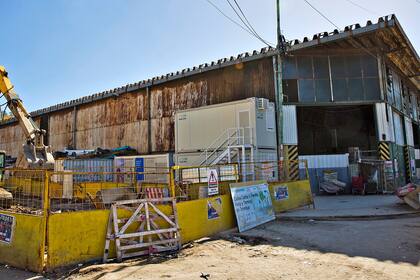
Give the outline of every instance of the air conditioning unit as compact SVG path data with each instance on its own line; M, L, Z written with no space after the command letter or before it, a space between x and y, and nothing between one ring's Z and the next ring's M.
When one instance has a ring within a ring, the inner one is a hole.
M258 110L265 110L267 109L269 104L269 100L264 98L258 98L257 105Z

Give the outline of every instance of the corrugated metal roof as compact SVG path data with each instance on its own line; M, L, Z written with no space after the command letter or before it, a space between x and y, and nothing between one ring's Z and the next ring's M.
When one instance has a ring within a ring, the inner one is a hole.
M205 72L230 66L238 63L252 61L277 54L277 50L269 47L258 50L224 58L197 66L189 68L144 80L109 90L62 103L38 110L31 113L33 117L52 112L61 110L111 97L118 96L125 93L131 92L154 85L158 85L167 82ZM366 26L362 27L358 24L346 26L343 31L335 30L332 32L325 32L314 34L311 41L307 36L302 41L296 40L289 41L287 48L288 52L292 52L307 48L318 46L320 44L332 43L350 37L354 37L388 27L394 26L398 26L405 36L394 15L379 17L377 24L373 24L371 21L367 21ZM405 37L414 55L417 59L420 65L419 57L415 50L412 46L407 37ZM2 123L5 124L14 122L14 119Z

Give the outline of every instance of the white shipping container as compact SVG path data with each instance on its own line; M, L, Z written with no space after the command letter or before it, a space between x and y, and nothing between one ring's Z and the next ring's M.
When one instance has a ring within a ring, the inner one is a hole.
M196 152L205 150L217 142L223 143L224 140L227 139L230 132L240 130L244 140L244 144L251 144L258 148L276 149L276 128L274 104L263 98L249 98L244 100L214 105L206 106L198 108L178 111L175 117L175 147L176 153Z

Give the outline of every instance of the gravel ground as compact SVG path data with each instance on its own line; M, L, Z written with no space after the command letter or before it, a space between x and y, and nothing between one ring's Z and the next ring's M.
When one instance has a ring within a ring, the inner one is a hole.
M82 268L69 276L57 276L49 275L50 280L56 278L77 280L94 279L205 279L208 274L207 279L420 279L420 217L403 219L347 221L314 221L310 220L302 222L285 221L274 221L242 234L234 232L225 233L212 239L203 239L189 245L176 256L158 257L150 259L140 259L105 265L93 265ZM39 276L13 269L0 267L0 279L44 279Z

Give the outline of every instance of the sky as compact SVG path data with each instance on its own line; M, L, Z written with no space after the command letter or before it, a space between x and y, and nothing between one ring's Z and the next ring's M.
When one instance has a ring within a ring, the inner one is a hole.
M0 0L0 6L2 27L0 37L0 64L5 66L16 89L28 110L32 111L81 97L146 79L244 52L263 48L264 44L244 31L224 17L205 0L12 0ZM420 14L420 0L308 0L334 23L343 29L347 25L358 23L364 26L369 18L375 23L379 16L395 13L416 50L420 54L420 28L418 18ZM281 0L281 21L282 31L288 40L298 39L325 31L332 31L335 27L319 15L302 0ZM270 42L276 42L276 0L237 0L248 19L261 37ZM236 16L225 0L210 0L232 18ZM363 9L350 2L362 5Z

